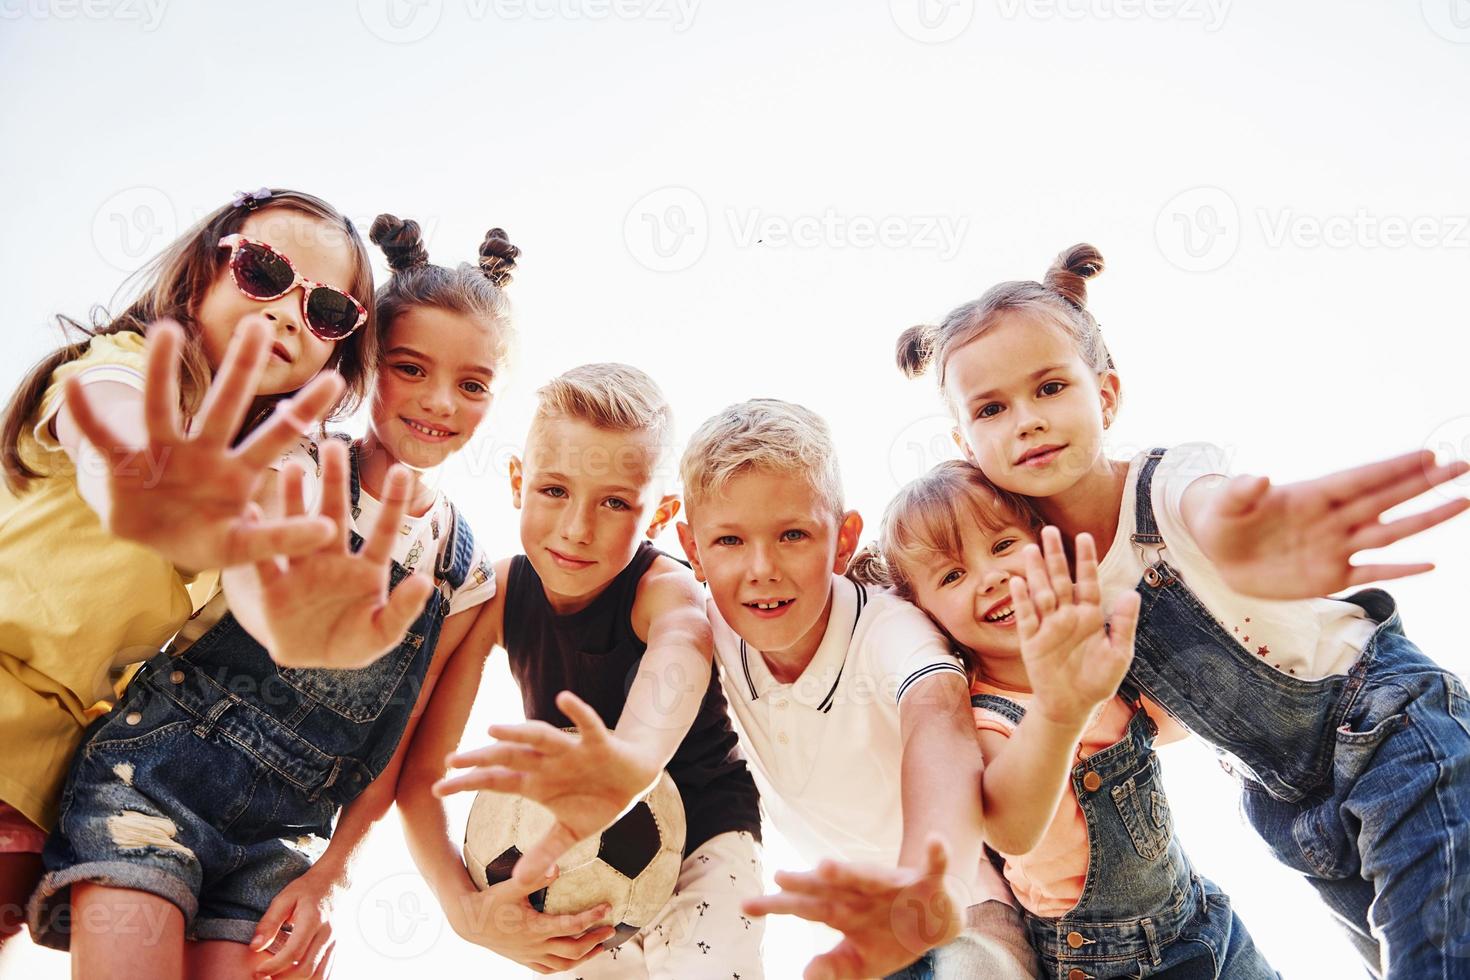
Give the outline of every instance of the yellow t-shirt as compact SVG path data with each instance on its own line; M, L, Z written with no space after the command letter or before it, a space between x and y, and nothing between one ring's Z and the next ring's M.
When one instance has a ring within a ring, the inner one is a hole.
M110 535L78 493L74 467L52 433L51 424L61 404L63 379L79 373L87 384L105 380L143 388L144 338L135 333L94 337L85 356L56 369L35 418L19 438L20 458L41 475L18 498L0 481L0 748L0 798L44 829L53 825L67 767L98 704L116 698L114 669L152 657L189 616L192 604L183 579L168 561L148 548Z

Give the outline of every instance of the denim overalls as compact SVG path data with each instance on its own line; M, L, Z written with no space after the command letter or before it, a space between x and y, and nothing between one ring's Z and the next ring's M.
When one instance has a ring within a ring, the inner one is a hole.
M1304 874L1343 923L1372 973L1395 980L1470 977L1470 701L1461 680L1429 659L1405 636L1392 597L1375 588L1347 597L1380 625L1348 673L1308 681L1280 672L1241 646L1211 615L1168 563L1151 502L1151 479L1166 450L1154 449L1137 480L1135 545L1144 556L1145 574L1137 587L1142 603L1130 680L1192 732L1226 755L1242 778L1244 813L1281 862Z
M1117 977L1160 977L1239 980L1279 977L1255 947L1225 894L1195 872L1176 836L1153 743L1158 729L1126 681L1119 695L1134 705L1133 715L1121 740L1079 762L1071 772L1071 787L1085 818L1089 849L1084 889L1075 907L1061 917L1044 917L1023 911L1027 934L1047 976L1056 980L1105 980ZM1019 725L1025 711L1024 706L993 694L972 695L972 705L992 710Z
M71 883L85 881L152 892L183 910L188 938L250 941L256 923L276 894L311 865L331 834L336 814L386 768L413 713L453 591L469 574L475 542L457 509L434 573L438 588L399 646L365 668L350 670L278 668L261 646L228 614L177 657L166 649L143 666L113 709L90 725L64 787L59 821L43 852L47 874L30 902L29 921L35 940L64 950L70 939L68 893ZM360 489L355 448L350 469L354 517ZM390 582L394 588L408 573L395 561ZM354 531L351 546L359 550L363 540Z

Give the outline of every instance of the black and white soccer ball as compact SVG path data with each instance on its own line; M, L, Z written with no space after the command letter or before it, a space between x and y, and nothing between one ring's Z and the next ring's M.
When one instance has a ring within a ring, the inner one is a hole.
M665 771L651 789L611 826L600 834L581 840L557 860L558 877L528 898L533 908L548 914L575 914L606 902L612 909L598 925L613 925L617 931L600 945L608 950L622 944L654 919L673 894L679 875L686 835L685 814L677 788ZM509 879L517 860L554 825L553 814L537 802L515 794L480 791L475 798L468 819L463 854L471 878L480 890Z

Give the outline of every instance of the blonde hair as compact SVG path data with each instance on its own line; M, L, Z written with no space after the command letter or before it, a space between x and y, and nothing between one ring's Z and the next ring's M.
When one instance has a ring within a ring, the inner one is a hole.
M843 513L843 498L839 466L829 427L821 417L802 406L775 399L753 399L730 406L705 421L694 434L684 452L679 470L687 508L692 509L695 501L719 495L733 477L751 471L800 475L808 481L836 517Z
M847 574L858 581L892 588L901 597L914 601L913 571L925 557L939 555L957 562L963 560L962 528L975 525L993 532L1014 524L1039 532L1043 522L1025 498L994 486L976 466L959 459L940 463L924 475L902 487L885 509L877 542L856 555Z
M996 326L1010 312L1036 313L1056 324L1071 338L1084 361L1099 375L1115 368L1096 320L1087 309L1087 281L1104 271L1104 259L1093 245L1079 243L1059 254L1041 281L1013 281L997 284L977 299L953 309L938 326L914 326L903 332L897 343L896 358L900 370L910 379L921 375L933 364L940 386L943 390L948 356Z
M623 433L646 433L657 447L656 469L661 467L668 451L669 434L673 423L672 410L660 389L648 374L632 366L616 363L595 363L576 367L558 376L536 391L537 407L531 424L534 430L541 422L552 419L569 419L581 421L600 429Z

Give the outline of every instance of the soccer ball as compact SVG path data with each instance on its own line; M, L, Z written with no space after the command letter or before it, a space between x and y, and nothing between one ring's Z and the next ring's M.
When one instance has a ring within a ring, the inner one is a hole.
M561 873L550 885L528 896L532 907L546 914L574 914L607 902L612 910L598 925L616 926L616 933L601 944L606 950L619 946L653 920L673 894L679 876L686 833L685 816L679 792L666 771L633 807L602 833L581 840L555 862ZM480 791L475 798L468 819L463 854L471 878L480 890L509 879L517 860L551 828L555 820L550 811L534 801L515 794Z

